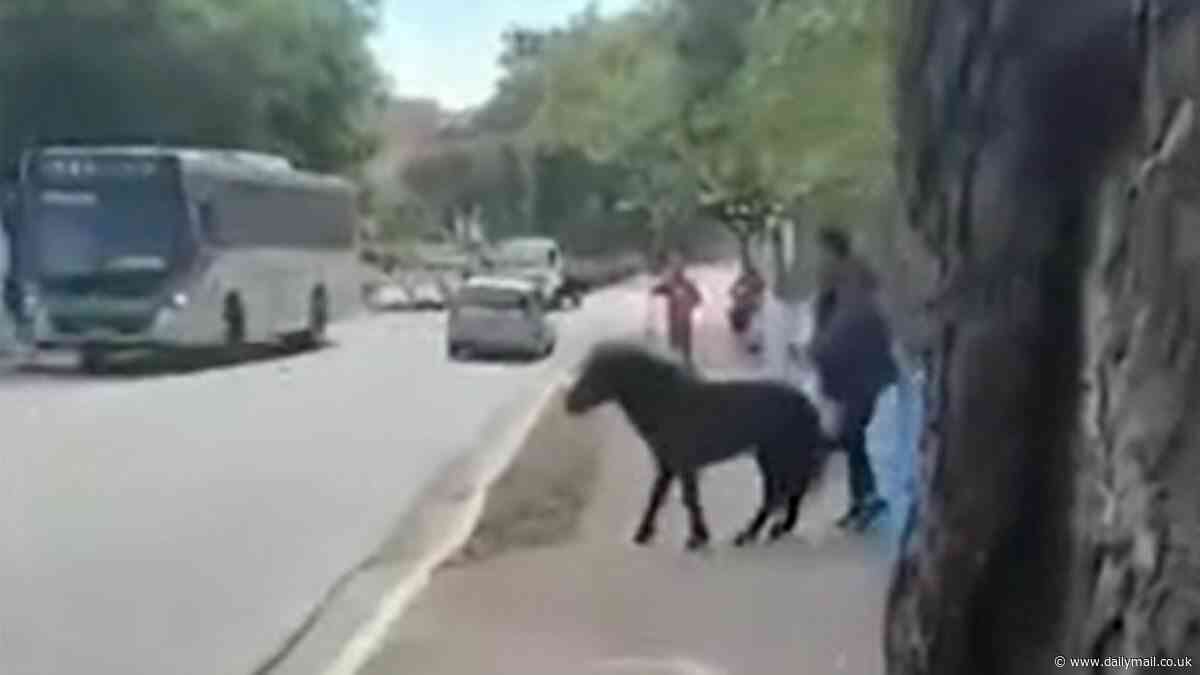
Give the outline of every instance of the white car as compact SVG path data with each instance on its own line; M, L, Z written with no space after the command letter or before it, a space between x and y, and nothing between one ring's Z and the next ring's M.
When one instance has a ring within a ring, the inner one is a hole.
M443 309L446 305L446 294L444 285L435 273L430 271L422 271L409 276L406 286L412 302L412 306L417 309Z
M406 288L394 282L371 284L366 290L366 303L369 308L375 311L393 311L407 309L413 305L412 297Z
M447 354L453 359L479 355L519 355L531 357L547 356L553 352L558 338L536 286L525 280L496 277L473 277L459 288L452 301L447 326Z

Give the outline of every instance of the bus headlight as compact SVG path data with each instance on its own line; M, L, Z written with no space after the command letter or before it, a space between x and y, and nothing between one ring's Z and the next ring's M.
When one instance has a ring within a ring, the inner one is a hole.
M171 306L175 308L183 308L188 304L189 300L188 296L183 293L175 293L171 298Z
M21 302L20 311L27 316L31 316L36 313L40 305L40 298L36 290L31 287L27 287L21 295Z

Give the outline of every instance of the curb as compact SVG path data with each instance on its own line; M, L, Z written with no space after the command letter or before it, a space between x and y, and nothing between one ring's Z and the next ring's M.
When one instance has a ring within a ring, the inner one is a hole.
M487 423L475 443L439 471L436 477L424 488L394 529L372 555L338 579L310 614L277 651L252 672L256 675L355 675L368 663L409 605L429 583L434 573L468 542L484 512L489 490L510 466L565 381L555 375L548 384L542 379L532 393L517 397Z

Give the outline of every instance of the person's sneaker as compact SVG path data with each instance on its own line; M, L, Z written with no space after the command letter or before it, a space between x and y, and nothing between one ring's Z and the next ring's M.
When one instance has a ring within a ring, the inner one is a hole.
M886 512L888 506L886 501L879 497L871 497L861 507L858 512L854 525L856 531L861 532L871 527L878 518Z
M858 522L863 511L863 503L855 501L844 515L836 521L836 527L840 529L847 529L854 525Z

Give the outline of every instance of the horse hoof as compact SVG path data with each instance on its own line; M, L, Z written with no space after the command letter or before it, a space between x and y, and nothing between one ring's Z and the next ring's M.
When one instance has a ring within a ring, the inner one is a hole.
M646 546L650 544L654 537L654 532L651 530L640 530L634 535L633 542L638 546Z
M781 524L776 524L771 527L768 533L768 540L772 542L778 541L788 534L790 528L787 527Z
M755 536L744 531L736 536L733 543L735 547L743 548L753 543L755 539Z
M709 540L708 536L700 537L693 536L688 539L685 545L686 550L691 551L696 551L701 550L707 547Z

